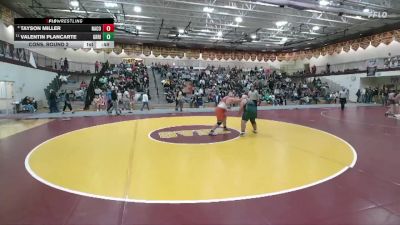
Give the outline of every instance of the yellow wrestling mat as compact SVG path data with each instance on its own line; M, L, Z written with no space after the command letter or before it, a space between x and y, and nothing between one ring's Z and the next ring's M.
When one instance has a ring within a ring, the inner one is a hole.
M239 132L233 129L226 131L218 130L219 134L215 138L206 134L215 121L215 117L203 116L194 117L170 117L135 120L95 126L67 133L49 140L35 148L26 158L25 165L28 171L38 180L55 188L82 195L106 199L137 202L180 203L211 202L244 199L268 196L294 191L314 185L336 177L355 164L356 154L353 148L342 139L322 131L298 125L268 120L257 120L259 134L251 134L251 124L247 123L247 134L243 137L239 137ZM228 127L240 129L240 118L228 118Z

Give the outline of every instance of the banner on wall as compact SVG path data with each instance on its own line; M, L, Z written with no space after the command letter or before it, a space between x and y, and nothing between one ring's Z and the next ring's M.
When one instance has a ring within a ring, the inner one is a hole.
M368 60L367 61L367 76L374 76L376 75L377 67L377 59L370 59Z
M395 57L390 57L384 58L384 68L395 68L400 67L400 56L393 56Z
M37 68L35 60L33 56L32 52L30 52L30 57L29 62L32 67Z

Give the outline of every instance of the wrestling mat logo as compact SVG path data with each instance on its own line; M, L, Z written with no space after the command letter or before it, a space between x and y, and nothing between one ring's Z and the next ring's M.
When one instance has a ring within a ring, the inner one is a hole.
M232 129L228 128L225 132L221 127L216 130L217 136L210 136L208 135L212 126L202 125L186 125L182 126L169 127L156 130L150 133L149 136L152 139L163 142L179 144L205 144L223 142L231 140L236 138L240 135L239 131Z

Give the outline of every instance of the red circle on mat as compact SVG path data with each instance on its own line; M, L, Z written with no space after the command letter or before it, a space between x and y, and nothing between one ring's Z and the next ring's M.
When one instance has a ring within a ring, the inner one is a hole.
M203 125L186 125L182 126L169 127L156 130L150 133L149 135L152 139L163 142L181 144L203 144L223 142L236 138L240 135L239 131L229 128L225 132L222 128L218 128L215 133L218 135L214 136L208 136L211 126Z

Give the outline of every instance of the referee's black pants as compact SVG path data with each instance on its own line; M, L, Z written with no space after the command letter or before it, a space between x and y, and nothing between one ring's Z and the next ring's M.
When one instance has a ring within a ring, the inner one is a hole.
M341 110L344 110L346 102L346 98L340 98Z

